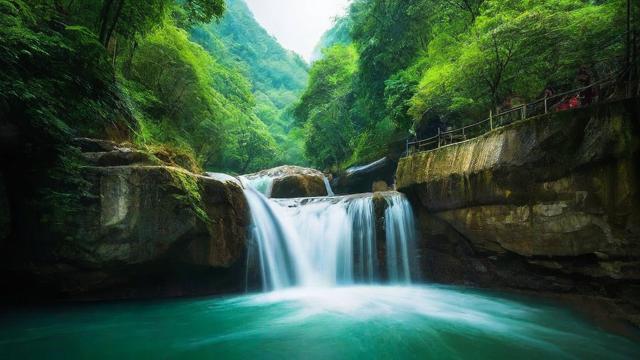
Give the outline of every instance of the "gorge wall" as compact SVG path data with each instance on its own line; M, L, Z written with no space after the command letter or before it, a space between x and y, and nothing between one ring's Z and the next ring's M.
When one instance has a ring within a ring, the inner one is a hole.
M2 271L3 298L31 300L64 299L99 299L177 296L243 291L246 231L249 225L248 211L241 184L235 178L220 174L198 175L176 167L161 165L145 152L99 140L77 139L78 145L87 161L80 174L87 188L73 190L80 195L80 211L59 218L63 204L58 204L48 213L39 213L30 207L30 202L20 197L15 198L11 205L10 236L4 237Z
M578 110L550 114L512 124L471 140L431 151L414 154L401 159L396 176L398 189L408 194L414 204L422 233L421 246L424 276L434 281L531 290L590 294L621 300L638 310L640 303L640 202L638 184L640 177L638 149L640 137L639 127L640 105L638 99L609 103Z

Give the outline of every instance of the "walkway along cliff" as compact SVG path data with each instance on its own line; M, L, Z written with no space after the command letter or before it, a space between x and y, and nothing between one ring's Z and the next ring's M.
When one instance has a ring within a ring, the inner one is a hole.
M435 150L413 154L401 159L396 176L398 190L407 193L414 205L422 235L420 242L423 275L434 281L528 290L587 294L620 300L637 315L640 304L640 258L639 137L640 101L631 99L570 111L549 114L505 126L477 138ZM640 318L635 315L634 321L640 324Z

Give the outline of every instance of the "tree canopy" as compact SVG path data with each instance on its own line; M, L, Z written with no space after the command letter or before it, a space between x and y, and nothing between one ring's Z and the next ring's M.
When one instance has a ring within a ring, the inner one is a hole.
M340 168L372 160L399 151L401 140L413 134L431 135L439 128L453 127L478 121L516 97L524 101L538 99L546 89L561 91L576 87L576 77L579 71L588 72L593 81L610 76L625 66L625 30L619 25L625 22L626 0L540 0L532 1L476 0L354 0L346 17L337 21L335 27L326 34L321 43L326 48L324 58L313 65L308 86L295 112L297 122L309 129L306 134L307 150L322 136L329 137L341 128L336 124L351 124L354 134L340 157L335 157L331 166ZM345 68L353 68L353 55L334 56L344 48L344 43L351 43L357 54L356 72L350 75L349 90L342 89L335 98L324 93L335 90L326 86L327 81L312 74L322 72L324 78L340 78ZM335 104L339 95L342 100L344 93L349 93L349 110L321 119L317 115ZM317 166L328 166L326 156L313 157L319 153L315 150L309 155ZM637 3L632 11L639 12Z

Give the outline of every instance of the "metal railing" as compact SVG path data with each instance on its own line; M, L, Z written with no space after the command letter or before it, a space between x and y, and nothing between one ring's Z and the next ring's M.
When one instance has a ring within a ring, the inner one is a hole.
M618 76L614 76L583 87L545 97L529 103L521 105L495 115L490 111L489 117L481 121L460 128L444 131L439 127L437 134L429 138L412 141L406 140L406 155L418 152L432 150L445 146L458 143L478 137L498 128L508 125L514 122L550 113L586 107L604 100L610 100L616 90L615 86L619 84Z

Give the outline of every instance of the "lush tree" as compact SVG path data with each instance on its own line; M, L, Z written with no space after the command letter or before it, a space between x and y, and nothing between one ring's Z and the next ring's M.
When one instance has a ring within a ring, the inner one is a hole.
M286 164L306 165L303 149L303 143L298 135L299 131L294 130L293 120L288 109L298 98L304 89L308 75L308 67L299 56L285 49L257 23L244 1L240 0L228 0L226 13L219 23L212 23L194 28L191 32L192 39L203 46L216 61L249 79L255 101L255 107L253 111L269 131L262 136L269 134L278 148L268 164L263 163L265 167Z
M432 42L430 50L424 61L427 65L409 112L416 120L435 119L455 124L477 121L491 108L498 110L506 99L517 97L530 100L540 97L545 88L553 88L557 91L576 87L575 78L580 67L587 67L595 78L609 76L620 61L621 47L621 32L612 31L620 18L620 1L611 1L596 5L580 1L549 0L535 3L486 1L483 13L476 20L472 28L455 36L446 34Z
M346 19L341 19L327 35L338 34L349 24L350 38L358 52L358 67L352 87L351 121L358 135L350 144L351 159L342 165L369 161L395 151L401 139L417 131L425 136L442 128L476 122L487 116L490 110L497 111L517 101L526 101L540 97L546 88L561 91L580 86L576 81L577 71L588 72L593 81L611 76L624 65L625 33L620 24L625 24L626 0L587 1L583 0L414 0L403 1L375 0L355 0ZM332 99L324 96L318 88L315 100L302 100L311 105L310 110L298 109L297 119L309 118L305 112L331 104ZM311 80L308 91L315 86Z
M339 44L348 45L352 43L351 34L353 27L353 17L346 15L336 19L333 27L325 32L316 46L313 52L312 61L319 60L322 56L322 50Z
M102 0L99 15L99 22L98 39L107 48L115 31L123 35L142 34L148 31L160 22L169 10L174 10L181 23L186 26L198 23L207 23L223 15L225 8L224 0L186 0L182 1L170 0Z
M306 154L313 163L320 167L327 168L340 165L351 156L350 144L355 134L351 111L354 101L352 87L357 68L358 57L354 46L336 45L324 51L323 59L314 63L310 72L309 85L294 110L294 115L299 123L304 125L306 135L305 140Z

